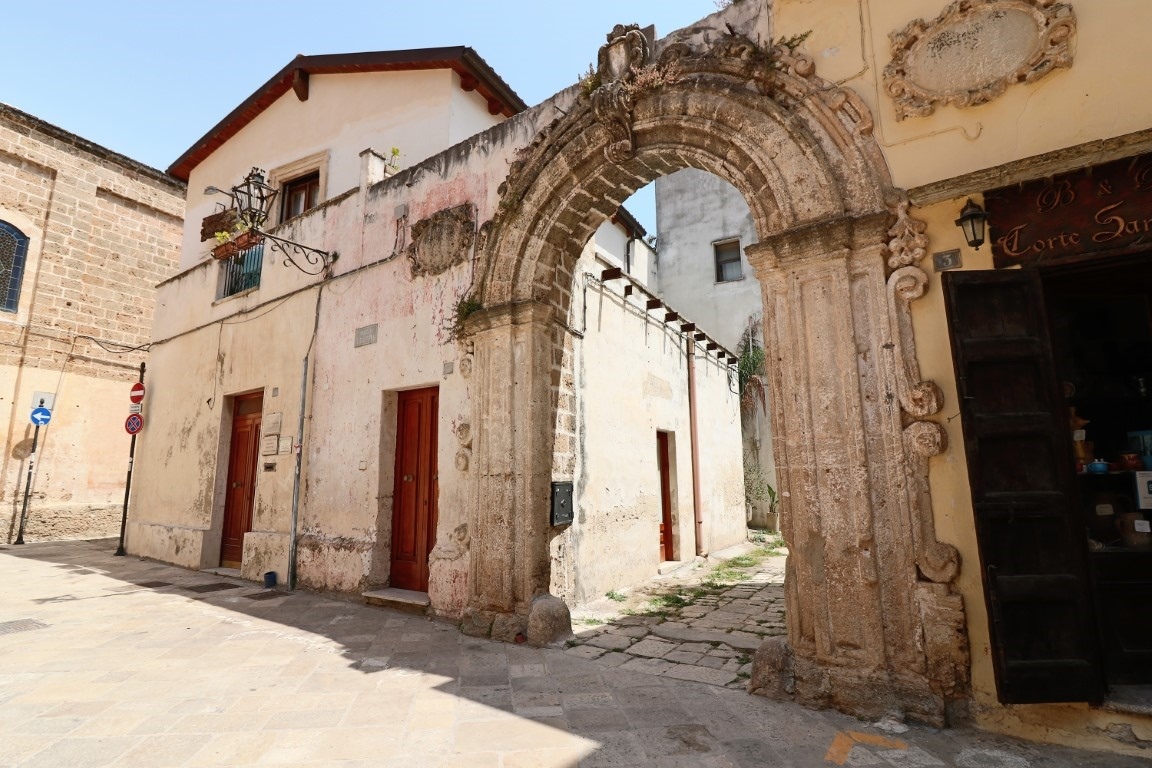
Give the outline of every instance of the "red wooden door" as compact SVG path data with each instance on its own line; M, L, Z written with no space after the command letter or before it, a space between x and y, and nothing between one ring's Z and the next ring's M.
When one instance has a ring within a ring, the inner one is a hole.
M244 534L251 530L253 504L260 440L262 393L234 398L233 416L221 546L220 564L224 567L239 568L242 560Z
M943 280L958 388L977 538L989 615L994 667L1000 701L1007 703L1091 701L1103 698L1103 685L1087 578L1087 539L1078 513L1068 412L1057 386L1042 287L1035 269L943 273Z
M671 507L671 493L669 437L667 432L657 432L657 446L660 483L661 509L662 515L660 527L660 541L662 561L674 561L673 525Z
M438 387L399 392L394 495L393 500L390 586L397 588L426 592L428 588L428 556L434 544L437 516L438 481L437 456Z

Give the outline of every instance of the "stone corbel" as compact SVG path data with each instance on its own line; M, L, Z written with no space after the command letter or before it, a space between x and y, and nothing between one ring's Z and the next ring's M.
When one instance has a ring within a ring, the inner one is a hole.
M918 266L926 252L928 241L925 232L926 224L910 216L907 211L908 203L902 202L896 206L897 223L890 229L888 266L894 270L887 281L888 307L891 324L895 331L894 346L897 382L897 395L904 411L914 418L923 418L939 412L944 404L941 389L933 382L921 380L916 354L910 304L925 294L929 276Z

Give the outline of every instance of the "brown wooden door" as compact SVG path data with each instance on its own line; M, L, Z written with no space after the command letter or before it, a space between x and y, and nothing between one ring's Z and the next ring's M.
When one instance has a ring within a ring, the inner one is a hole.
M1104 691L1086 568L1086 535L1077 513L1074 466L1067 410L1055 377L1041 282L1035 270L947 272L943 277L973 503L999 697L1005 703L1088 701L1101 699Z
M398 588L426 592L428 588L428 556L434 544L437 516L438 481L437 456L438 387L399 392L394 496L393 501L390 586Z
M251 530L252 515L260 439L262 403L262 393L234 398L233 415L221 547L220 564L224 567L239 568L242 560L244 534Z
M674 561L674 551L673 528L671 501L671 475L669 441L669 435L665 432L657 432L657 447L660 484L661 510L660 539L662 561Z

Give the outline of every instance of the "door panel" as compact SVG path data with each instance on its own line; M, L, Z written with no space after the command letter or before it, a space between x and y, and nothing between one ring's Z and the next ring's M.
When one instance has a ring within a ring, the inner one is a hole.
M242 560L244 534L251 530L257 464L259 455L262 403L262 393L234 398L227 481L222 531L220 563L223 567L239 568Z
M428 556L435 542L438 489L437 456L438 388L399 392L394 496L393 501L390 583L393 587L423 592L428 590Z
M1104 690L1089 593L1085 534L1079 520L1067 410L1056 383L1040 278L1034 270L945 272L943 281L959 395L976 528L988 611L999 698L1004 703L1026 703L1100 700Z
M675 560L674 548L673 525L671 505L671 477L669 435L665 432L657 432L657 446L660 483L661 507L660 542L661 559L666 562Z

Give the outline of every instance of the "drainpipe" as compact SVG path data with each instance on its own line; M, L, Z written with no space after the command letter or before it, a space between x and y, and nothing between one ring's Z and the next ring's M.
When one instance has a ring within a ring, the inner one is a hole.
M695 550L697 556L703 556L707 554L704 544L702 512L701 511L698 432L697 427L696 403L695 364L695 342L693 334L686 334L688 378L688 406L689 410L691 465L694 522L695 526Z
M300 404L296 437L294 473L290 523L290 536L288 558L288 590L294 590L296 585L298 523L304 437L305 416L306 412L309 360L318 330L321 300L324 286L322 283L318 288L315 308L314 329L308 348L303 358L300 385Z
M300 405L298 423L292 499L291 511L288 573L288 590L294 590L296 583L297 538L299 501L301 481L301 472L303 448L303 434L305 417L307 377L309 360L307 353L303 359L300 389Z

